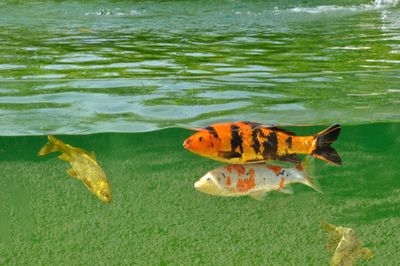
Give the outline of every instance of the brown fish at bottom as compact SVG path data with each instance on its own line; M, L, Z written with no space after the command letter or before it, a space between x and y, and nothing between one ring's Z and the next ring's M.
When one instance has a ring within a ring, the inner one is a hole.
M370 249L362 247L362 243L358 238L355 232L352 228L337 226L330 224L324 221L321 221L321 228L327 232L329 238L328 243L326 247L328 251L333 252L333 255L330 264L332 266L351 266L356 265L357 260L361 258L367 259L371 259L373 257L373 253Z
M330 146L338 137L342 126L336 124L316 134L309 136L297 136L293 133L286 130L275 127L269 127L258 123L248 122L236 122L232 123L225 123L215 124L199 130L184 141L183 146L190 151L196 154L216 160L228 163L242 164L272 160L281 160L295 163L299 163L300 161L296 154L303 154L310 155L335 165L343 164L336 150Z

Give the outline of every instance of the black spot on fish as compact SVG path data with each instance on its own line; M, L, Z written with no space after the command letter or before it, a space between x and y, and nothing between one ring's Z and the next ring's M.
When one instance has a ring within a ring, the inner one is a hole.
M276 133L272 131L273 132L270 132L263 142L263 148L264 146L263 155L264 159L269 160L273 160L277 159L278 141Z
M260 151L260 144L258 140L258 133L260 130L258 128L254 127L252 127L252 142L251 146L254 150L257 155Z
M285 142L287 143L285 144L287 144L289 149L292 149L292 137L288 137Z
M201 142L202 141L202 137L199 137L199 141Z
M211 133L214 137L218 139L219 138L218 134L214 128L215 127L209 126L205 128L204 129Z
M231 151L234 152L235 152L238 147L239 147L241 155L243 152L243 148L242 146L243 140L240 134L239 133L239 127L235 126L237 125L232 125L231 128Z

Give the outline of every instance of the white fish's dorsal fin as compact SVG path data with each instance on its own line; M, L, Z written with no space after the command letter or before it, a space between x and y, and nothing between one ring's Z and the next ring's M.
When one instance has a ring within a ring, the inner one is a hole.
M291 187L285 186L287 187L281 188L283 189L279 189L280 192L287 194L294 194L293 188Z
M252 198L259 201L263 201L265 198L267 193L264 191L257 191L255 192L249 193L248 195Z

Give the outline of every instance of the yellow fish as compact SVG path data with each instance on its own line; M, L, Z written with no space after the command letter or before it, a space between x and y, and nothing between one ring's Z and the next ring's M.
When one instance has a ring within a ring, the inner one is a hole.
M49 135L48 138L49 142L45 144L39 152L39 156L42 156L52 152L59 151L63 153L57 158L69 162L72 168L66 171L69 175L82 181L90 191L96 195L99 199L105 203L111 202L112 196L111 187L104 172L97 162L93 152L90 153L82 149L74 147L65 143L53 136Z
M321 221L321 225L322 229L328 233L329 240L326 247L329 251L334 253L330 263L331 266L351 266L356 265L356 261L361 258L367 259L371 259L373 257L373 253L370 249L362 247L361 242L358 238L355 232L352 228L341 227L330 224L324 221Z

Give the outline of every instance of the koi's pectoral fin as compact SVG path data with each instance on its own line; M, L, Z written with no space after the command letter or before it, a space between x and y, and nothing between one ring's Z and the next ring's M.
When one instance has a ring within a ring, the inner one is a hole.
M60 159L66 161L70 161L71 158L69 157L67 153L63 153L57 157Z
M78 175L76 171L73 169L71 168L67 170L67 174L74 178L75 178L79 179Z
M241 153L232 151L220 151L219 153L218 151L218 156L223 157L221 158L227 159L240 158L242 156Z
M263 201L265 198L267 194L266 192L262 191L258 191L250 193L249 192L249 196L254 199L259 201Z
M279 189L279 193L280 192L287 194L294 194L294 192L293 188L287 186L281 189Z
M360 252L362 257L365 259L369 260L373 258L374 256L374 254L370 249L366 248L362 248Z
M288 154L290 155L285 155L278 157L278 159L286 162L292 163L296 163L296 164L300 163L300 161L299 157L295 154Z

